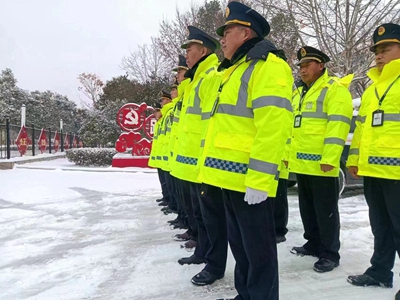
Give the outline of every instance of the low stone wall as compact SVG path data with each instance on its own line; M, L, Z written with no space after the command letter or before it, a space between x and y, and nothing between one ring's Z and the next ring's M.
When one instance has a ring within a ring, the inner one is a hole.
M14 164L23 164L35 162L46 161L57 159L65 157L65 153L58 153L54 155L43 156L39 155L40 156L24 157L23 159L19 160L9 159L11 160L0 160L0 170L7 170L12 169L14 168Z

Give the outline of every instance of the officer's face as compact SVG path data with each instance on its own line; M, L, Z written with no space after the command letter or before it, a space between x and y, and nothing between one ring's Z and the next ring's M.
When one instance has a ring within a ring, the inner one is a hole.
M188 45L186 49L186 54L185 59L186 57L186 62L189 68L192 68L202 57L206 55L207 51L207 48L200 45L196 43L192 43Z
M225 58L230 60L238 48L246 41L251 38L251 29L242 26L232 25L228 25L224 31L224 35L221 40L221 48L224 54Z
M171 98L173 99L177 97L178 96L178 92L176 88L175 88L171 90Z
M168 103L171 102L171 99L164 97L162 97L161 102L160 101L161 107L162 107Z
M177 80L179 84L185 79L184 74L185 74L187 70L182 68L180 68L179 70L178 68L177 76Z
M400 44L394 43L387 43L380 45L376 46L375 54L375 58L376 66L380 72L381 72L386 64L393 60L400 59Z
M156 120L160 119L160 118L162 115L160 110L159 109L155 109L154 114L154 115L156 119Z
M300 64L299 69L300 67L300 76L303 82L307 84L308 86L319 78L322 74L324 68L324 64L316 61L308 61Z

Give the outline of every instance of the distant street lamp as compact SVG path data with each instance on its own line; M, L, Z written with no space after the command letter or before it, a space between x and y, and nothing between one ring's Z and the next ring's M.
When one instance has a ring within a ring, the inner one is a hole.
M64 152L64 148L63 135L63 121L64 120L60 119L60 134L61 148L61 152Z

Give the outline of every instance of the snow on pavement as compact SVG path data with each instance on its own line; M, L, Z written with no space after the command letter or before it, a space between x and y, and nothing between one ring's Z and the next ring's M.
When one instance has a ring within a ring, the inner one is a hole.
M233 285L233 273L234 261L230 252L225 277L210 286L198 287L191 284L189 279L202 269L203 265L179 266L177 259L192 254L180 249L180 243L172 240L172 236L183 231L171 230L166 221L172 219L174 215L164 216L154 200L161 195L156 173L103 172L104 168L93 169L84 173L85 168L74 168L75 172L67 171L72 168L63 158L53 161L22 165L53 170L44 170L21 168L0 172L0 299L193 299L213 299L236 295ZM400 286L400 264L397 258L395 269L394 289L374 287L365 288L355 287L346 282L346 276L361 273L369 266L369 260L373 250L373 240L368 219L368 210L363 195L340 199L341 223L341 265L332 272L320 274L311 269L316 259L311 257L298 257L288 252L292 246L304 244L303 231L298 208L296 190L291 190L289 200L290 210L289 231L286 242L278 245L280 270L280 299L325 299L357 300L366 299L392 299Z

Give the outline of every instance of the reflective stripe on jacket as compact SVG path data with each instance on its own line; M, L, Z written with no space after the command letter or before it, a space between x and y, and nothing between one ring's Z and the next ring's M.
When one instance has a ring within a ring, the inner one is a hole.
M223 86L215 113L210 119L204 143L204 150L201 157L200 166L199 181L212 185L235 191L244 192L247 187L268 192L268 196L274 197L276 193L284 146L290 133L292 110L290 101L291 97L293 80L290 69L286 62L270 52L268 56L262 55L263 59L251 59L246 56L225 71L222 78Z
M292 134L290 144L289 169L293 173L332 177L337 177L339 174L341 154L349 131L353 111L351 94L345 86L341 84L337 78L329 77L327 70L325 73L312 85L303 98L301 103L301 112L299 109L302 87L294 92L293 105L294 117L301 115L301 126L296 128L292 123ZM320 167L321 164L327 164L335 167L331 172L323 172Z
M192 80L185 89L179 121L179 125L178 138L176 142L176 155L175 162L172 169L171 174L180 179L192 182L198 182L196 168L200 152L201 130L201 108L200 108L202 100L205 96L205 88L202 83L209 73L216 69L218 65L218 58L215 54L211 54L203 61L199 65Z
M163 152L165 133L165 124L167 112L173 104L170 102L165 105L161 108L161 112L162 116L160 118L156 123L153 138L152 147L151 151L148 166L156 168L162 168L165 160L163 156Z
M382 73L380 74L377 68L371 69L368 75L373 82L362 95L361 104L358 116L356 120L356 129L354 133L347 163L347 166L358 166L359 170L358 174L364 176L400 180L400 77L400 59L392 61L384 66ZM372 118L373 114L378 108L384 112L383 121L383 126L372 127ZM382 97L389 86L394 82L381 104L380 109L378 96Z
M179 122L182 104L183 100L184 92L186 87L189 83L191 79L185 79L179 84L178 89L178 93L177 100L175 103L173 110L173 116L170 136L169 141L168 149L169 151L169 158L168 162L169 170L170 171L174 168L176 155L176 151L175 147L177 144L177 138L179 130Z

